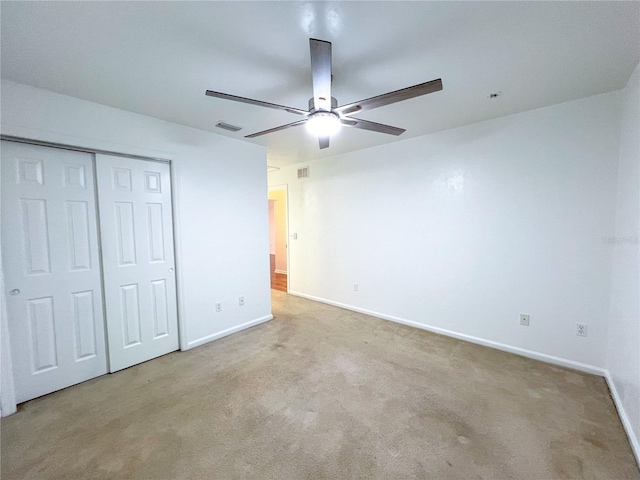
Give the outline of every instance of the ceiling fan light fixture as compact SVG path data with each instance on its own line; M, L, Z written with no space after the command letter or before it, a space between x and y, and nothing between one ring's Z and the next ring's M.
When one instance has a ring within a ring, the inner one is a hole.
M365 120L360 118L351 118L350 115L406 100L442 90L442 79L437 79L386 93L340 106L335 98L331 94L332 76L332 42L311 38L309 40L310 49L313 95L309 101L308 111L300 109L211 90L206 90L205 95L283 111L305 117L303 119L247 135L243 138L253 138L306 124L308 131L317 137L319 149L329 148L331 136L338 132L342 125L370 131L398 136L405 132L405 129Z
M312 134L318 137L328 137L338 132L341 128L341 124L339 115L335 113L327 111L317 111L312 113L306 123L307 130Z

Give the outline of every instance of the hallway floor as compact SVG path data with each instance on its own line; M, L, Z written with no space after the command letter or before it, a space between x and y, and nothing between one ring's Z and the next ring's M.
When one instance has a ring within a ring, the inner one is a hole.
M270 271L271 289L278 290L286 293L287 289L288 279L286 274L276 273L275 270L275 255L270 255Z

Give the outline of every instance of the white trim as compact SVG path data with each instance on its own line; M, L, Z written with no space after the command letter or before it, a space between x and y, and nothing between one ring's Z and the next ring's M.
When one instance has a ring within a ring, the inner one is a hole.
M276 269L275 268L274 273L278 274L282 274L287 275L287 271L283 270Z
M8 315L6 299L6 291L4 281L4 276L2 250L0 247L0 416L3 417L16 413L17 409L11 347L8 324ZM5 225L0 225L0 246L1 248L2 229Z
M447 336L472 343L488 347L560 366L573 369L600 376L605 376L606 370L602 368L591 365L522 348L452 331L381 313L356 307L349 305L289 290L288 294L331 305L375 317Z
M186 350L191 349L196 347L224 337L255 326L273 319L273 315L268 315L234 327L229 328L220 332L205 336L195 340L188 342Z
M82 147L54 142L45 141L29 138L0 134L0 140L26 144L66 150L77 151L87 153L94 155L102 155L124 157L147 161L153 161L163 163L170 163L171 160L162 158L132 154L125 154L118 152L107 150Z
M29 139L35 142L44 143L53 143L61 146L58 148L77 149L91 153L95 153L99 151L106 152L114 152L109 153L117 156L138 157L146 157L151 160L162 161L166 158L172 158L176 155L170 152L154 150L143 147L137 147L127 144L123 144L106 141L96 138L89 138L45 130L28 127L13 125L5 123L0 123L0 134L4 137L12 137L29 143Z
M179 346L181 351L188 350L187 333L185 306L184 281L182 274L182 241L180 225L180 216L178 213L180 205L179 174L176 169L174 162L170 162L171 197L172 211L172 230L174 242L174 265L176 288Z
M640 467L640 443L638 438L633 430L631 423L624 408L623 404L619 395L612 377L609 371L605 369L605 378L618 413L628 438L632 450L639 467Z
M0 394L0 416L5 417L10 415L16 413L17 409L11 350L8 326L8 317L5 296L5 289L4 284L1 254L0 257L0 355L1 359L0 372L0 381L1 385Z

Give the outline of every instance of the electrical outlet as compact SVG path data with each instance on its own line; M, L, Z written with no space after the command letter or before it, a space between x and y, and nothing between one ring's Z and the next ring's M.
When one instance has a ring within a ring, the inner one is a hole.
M576 335L586 337L587 335L587 324L576 323Z
M244 296L240 296L239 299L239 306L244 306L245 302Z
M354 292L358 292L358 285L359 284L355 283L353 285L353 290Z
M221 302L216 302L215 305L215 311L219 313L222 309Z
M525 326L529 326L530 322L530 315L528 314L520 314L520 325Z

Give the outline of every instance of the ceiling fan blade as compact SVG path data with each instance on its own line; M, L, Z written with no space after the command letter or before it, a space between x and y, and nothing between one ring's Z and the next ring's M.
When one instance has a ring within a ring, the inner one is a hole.
M326 41L319 40L311 38L309 39L310 45L311 62L313 89L313 102L315 110L320 110L331 111L331 96L332 58L331 43Z
M207 90L205 95L249 104L280 110L281 110L300 115L308 116L310 113L304 110L280 105L253 99L223 93L209 90Z
M266 130L258 132L245 136L245 138L252 138L263 135L283 130L300 125L304 124L308 120L304 119L292 123L280 126Z
M322 149L327 148L329 147L330 137L326 136L328 137L318 137L319 143L319 148Z
M386 105L398 102L423 95L439 91L443 88L441 78L431 81L405 88L359 101L347 104L336 108L335 111L342 115L350 115L362 111L369 110Z
M364 120L357 118L341 118L341 123L346 126L351 127L382 133L389 134L397 136L400 135L407 130L400 128L378 123Z

